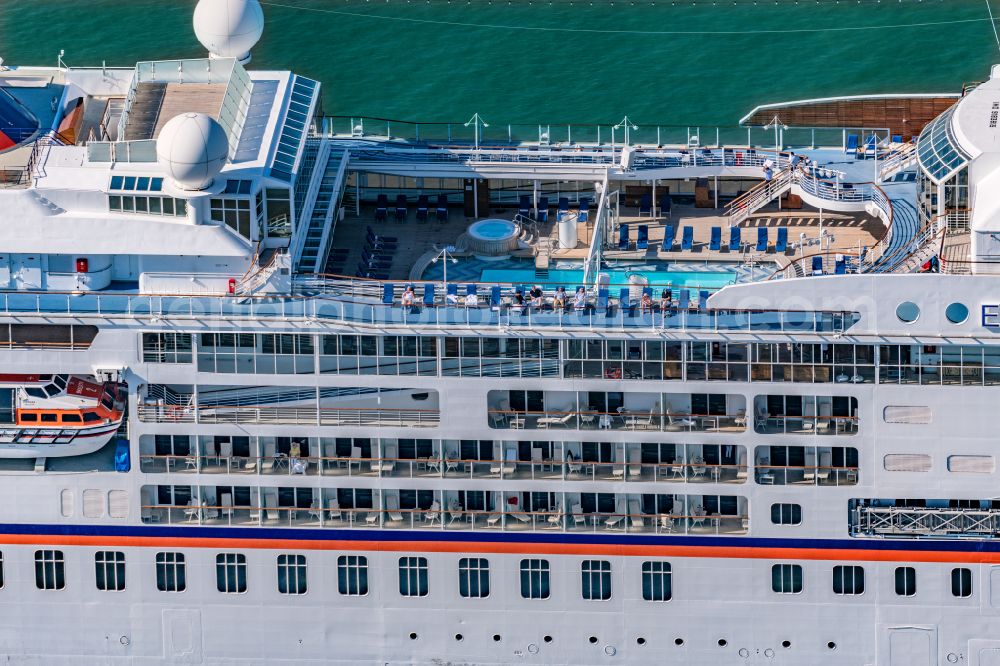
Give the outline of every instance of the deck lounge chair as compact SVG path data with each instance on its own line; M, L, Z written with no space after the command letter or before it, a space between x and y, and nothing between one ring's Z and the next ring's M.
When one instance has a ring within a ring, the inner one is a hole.
M516 445L508 445L504 447L504 453L501 471L503 475L507 475L515 473L517 467L518 457Z
M378 194L375 213L375 220L381 222L385 221L387 217L388 201L387 195L383 194Z
M330 499L328 502L328 519L331 520L336 519L338 520L342 519L342 512L339 505L339 501L335 499Z
M466 305L470 307L470 302L468 298L470 296L476 299L476 303L474 305L478 308L478 296L477 285L473 284L468 284L466 287Z
M711 227L711 236L709 248L712 251L721 251L721 246L722 238L721 227Z
M822 256L817 255L812 258L812 275L824 275L823 260Z
M777 238L775 244L775 252L777 253L784 254L787 249L788 229L786 227L782 227L777 230Z
M649 240L648 225L638 225L636 246L637 250L647 250L649 245Z
M581 198L579 204L578 221L585 222L589 220L590 198Z
M448 198L446 194L439 194L437 199L436 216L438 221L445 222L448 220Z
M693 227L689 226L685 226L682 230L682 235L681 250L691 250L693 247Z
M279 516L277 497L270 494L264 495L264 505L266 517L267 520L277 520Z
M700 290L698 297L698 309L702 311L707 310L707 300L709 294L707 290Z
M607 317L613 316L612 310L609 306L609 292L607 288L598 289L597 306L597 311L604 311Z
M687 289L681 289L679 299L679 309L684 310L689 309L690 303L690 291Z
M652 216L652 198L650 194L643 194L640 199L639 210L639 216Z
M428 218L428 213L429 203L427 195L421 194L418 199L416 214L416 220L419 222L427 222Z
M495 310L499 310L501 302L502 287L498 286L491 287L490 305L491 309Z
M445 303L448 305L453 305L457 304L458 300L458 285L453 283L449 283L446 287L446 294Z
M269 441L265 443L261 464L261 472L269 472L274 469L275 459L275 451L276 449L274 441Z
M626 251L630 248L629 227L626 223L619 226L619 234L618 249L622 251Z
M837 255L835 261L835 274L846 274L846 258L842 255Z
M569 201L568 197L559 197L558 201L557 210L557 217L561 217L561 214L568 213L569 209Z
M571 507L571 514L573 518L575 527L581 525L585 527L587 526L586 516L583 514L581 504L573 504Z
M367 226L366 231L366 242L372 246L379 246L394 245L398 243L398 239L399 238L376 233L371 226Z
M523 216L526 217L530 216L531 208L530 203L531 199L529 195L520 195L519 202L518 213Z
M767 252L769 241L768 229L765 227L758 227L757 232L757 242L755 248L756 252Z
M613 529L623 522L626 518L626 504L622 499L616 500L615 513L607 518L605 521L605 527L608 529Z
M627 476L630 478L636 478L640 477L642 473L641 456L641 451L637 449L633 449L628 452L628 459Z
M873 134L866 138L861 156L862 158L866 158L870 156L874 157L876 154L878 144L876 135Z
M380 469L382 473L389 473L393 472L396 465L396 461L399 457L398 450L398 446L394 441L386 444Z
M536 210L536 219L543 222L546 222L548 217L548 207L549 209L548 197L543 197L539 198Z
M407 199L405 194L398 194L396 198L395 217L397 222L404 222L407 217Z
M630 499L628 502L628 509L629 519L633 528L644 528L644 519L642 514L639 500L635 499Z
M664 228L664 238L662 248L665 251L671 251L673 250L676 234L676 228L672 225L666 225Z
M858 149L858 136L853 134L847 136L847 143L845 149L845 154L856 154Z
M662 217L667 216L665 217L670 218L671 214L672 200L670 193L663 195L660 199L660 204L659 215Z
M386 512L390 522L396 523L403 522L404 518L403 514L399 510L399 504L398 497L394 495L389 495L386 499Z
M738 252L742 250L741 231L739 227L734 226L730 228L730 235L728 248L730 252Z
M424 286L423 301L424 305L428 307L434 306L435 294L435 286L433 283L429 283Z
M621 288L619 295L619 306L623 314L629 317L634 317L635 314L636 304L630 301L629 288Z
M390 305L393 303L393 299L394 285L390 283L383 284L383 289L382 304L386 305Z

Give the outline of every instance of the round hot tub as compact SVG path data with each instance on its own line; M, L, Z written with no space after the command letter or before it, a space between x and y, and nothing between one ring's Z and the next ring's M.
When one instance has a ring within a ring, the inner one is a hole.
M467 241L468 249L478 256L497 257L506 255L517 248L520 231L519 225L511 221L503 219L486 219L475 222L467 228Z

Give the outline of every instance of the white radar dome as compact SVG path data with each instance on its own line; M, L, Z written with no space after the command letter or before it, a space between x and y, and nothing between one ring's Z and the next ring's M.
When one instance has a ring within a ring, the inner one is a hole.
M183 113L173 118L164 125L157 139L156 150L158 163L181 190L196 191L208 188L227 162L229 147L226 133L220 124L208 115L200 113Z
M244 64L250 60L249 52L262 36L264 21L263 11L258 0L199 0L193 15L193 24L195 33L199 41L209 52L211 57L222 58L235 57Z

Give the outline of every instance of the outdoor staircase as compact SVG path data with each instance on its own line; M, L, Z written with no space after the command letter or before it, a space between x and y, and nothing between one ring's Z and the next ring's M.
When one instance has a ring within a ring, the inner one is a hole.
M325 265L346 181L347 151L333 147L326 140L318 147L314 167L309 175L310 183L300 211L300 220L308 220L305 228L296 230L296 235L301 235L301 239L294 244L296 273L316 273Z
M781 196L790 189L794 179L792 169L786 168L779 172L769 181L762 181L745 193L731 202L727 208L730 226L736 226L745 221L758 210Z
M907 170L911 169L916 166L918 160L918 156L915 144L905 144L891 152L879 163L878 182L885 182L891 179L896 175Z

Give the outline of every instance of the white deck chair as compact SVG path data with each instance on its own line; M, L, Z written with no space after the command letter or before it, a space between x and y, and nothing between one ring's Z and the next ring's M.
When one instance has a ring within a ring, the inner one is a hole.
M582 512L582 508L580 504L573 504L571 507L571 513L573 517L574 522L574 526L583 525L585 528L587 524L586 516Z
M641 477L642 473L641 456L641 451L637 449L633 449L628 452L628 461L629 463L627 471L627 476L630 478L636 478Z
M308 514L311 518L315 518L317 520L321 520L322 512L321 504L318 500L313 500L310 505L308 512Z
M513 474L517 468L518 455L516 446L512 445L509 445L504 447L504 457L501 471L503 475Z
M615 514L608 517L605 521L605 527L608 529L612 529L619 526L624 521L626 521L625 508L625 504L623 500L619 499L616 501Z
M561 506L557 511L552 514L547 518L547 522L554 527L557 528L561 527L563 520L563 512Z
M389 473L393 471L396 465L396 460L398 457L398 445L394 442L386 445L384 454L384 458L381 464L381 471L384 473Z
M438 501L434 500L429 508L424 514L424 518L425 522L432 523L436 521L440 522L441 520L440 505Z
M332 499L328 501L328 518L331 520L335 519L339 520L342 519L342 512L339 505L339 501L336 499Z
M233 501L231 493L227 492L221 493L221 515L224 517L231 518L233 514Z
M815 430L817 434L825 434L829 432L832 421L832 403L821 403L819 406L819 417L817 418Z
M275 462L275 444L272 440L265 443L265 444L261 462L261 472L267 472L273 470Z
M803 481L811 483L815 482L817 469L816 468L816 464L817 464L814 451L811 448L806 450L805 461L805 468L803 474Z
M738 467L736 477L737 481L745 481L748 477L747 458L747 454L745 450L741 450L738 460Z
M233 456L233 445L231 441L227 440L220 444L219 457L220 463L223 463L227 465L231 464Z
M399 510L399 506L398 497L391 495L386 498L386 506L387 514L391 522L395 523L399 523L404 520L404 516Z
M206 462L210 459L214 458L218 464L219 456L214 438L206 439L205 445L205 449L203 453Z
M821 450L819 453L819 466L817 470L816 477L818 481L825 481L829 479L832 471L832 451L826 450Z
M357 465L359 473L361 469L361 459L362 455L360 446L352 446L351 451L351 458L348 462L349 471L352 465Z
M640 504L639 500L633 499L628 501L628 507L629 519L633 528L644 528L645 524L643 515L640 508Z
M571 458L567 458L567 463L568 473L573 473L580 474L583 466L579 457L574 456Z
M504 467L502 458L503 454L503 450L495 443L491 457L492 459L490 465L490 474L499 475L502 473Z
M279 512L277 506L277 498L272 495L264 495L264 506L267 520L279 520Z

